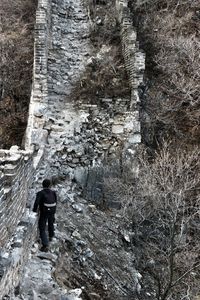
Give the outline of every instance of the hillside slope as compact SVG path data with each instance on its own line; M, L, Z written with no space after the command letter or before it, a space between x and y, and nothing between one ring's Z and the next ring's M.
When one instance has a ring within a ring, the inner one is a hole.
M143 125L144 141L149 145L155 145L155 141L167 136L176 140L176 142L199 144L200 140L200 128L199 124L200 110L200 74L199 70L200 60L200 46L199 42L200 32L200 5L198 0L189 1L183 0L178 1L170 0L135 0L129 2L133 15L133 20L138 30L138 37L140 41L140 45L146 53L146 73L145 86L141 90L141 96L143 103Z
M21 1L19 0L1 0L0 5L0 47L1 51L0 62L0 141L0 148L8 148L14 144L21 145L22 138L26 127L27 115L31 89L33 54L33 30L35 19L35 13L37 2L37 0L32 1L28 0Z

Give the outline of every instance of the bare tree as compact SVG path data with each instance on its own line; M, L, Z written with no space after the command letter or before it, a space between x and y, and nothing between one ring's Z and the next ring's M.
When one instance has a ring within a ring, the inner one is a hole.
M146 51L146 72L145 76L146 80L146 88L143 94L143 105L148 117L144 114L143 123L144 132L146 130L152 134L146 136L147 143L153 144L154 140L167 135L174 136L181 141L184 139L188 143L199 143L199 138L200 128L199 123L200 79L199 67L200 61L200 51L199 34L200 30L199 13L199 0L190 1L186 0L130 0L129 3L132 9L134 17L133 20L136 24L141 46Z
M142 272L145 281L147 281L151 299L164 300L169 300L192 299L186 296L187 294L191 296L197 295L198 291L198 282L200 274L200 263L198 250L200 246L199 223L199 190L200 150L197 148L189 152L185 150L179 149L171 150L169 145L165 143L163 147L156 155L154 159L149 161L148 157L144 156L140 156L140 170L138 178L133 186L129 176L124 180L118 178L107 181L107 188L115 192L115 197L121 200L123 204L122 214L124 219L124 224L132 224L133 235L132 244L133 250L137 257L138 267Z
M22 1L18 0L1 0L0 3L0 102L1 100L0 109L1 120L0 123L0 148L5 147L9 147L14 143L20 143L20 141L25 129L31 88L32 73L33 53L33 30L34 26L37 1L26 0ZM10 105L7 105L9 101Z

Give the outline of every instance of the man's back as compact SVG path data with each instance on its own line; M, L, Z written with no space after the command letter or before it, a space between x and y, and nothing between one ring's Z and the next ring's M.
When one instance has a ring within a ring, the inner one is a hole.
M42 246L41 251L48 251L48 245L49 241L51 241L54 236L54 225L56 208L57 200L56 192L50 189L51 183L50 179L45 179L42 184L43 186L43 190L39 191L36 196L36 198L33 209L33 212L37 212L39 207L39 217L38 224ZM48 232L49 238L47 237L46 230L46 224L48 224Z
M55 213L56 209L57 199L56 192L48 188L44 188L44 189L38 192L36 196L36 200L34 204L33 211L36 212L37 212L39 206L39 208L40 213L46 213L48 212Z

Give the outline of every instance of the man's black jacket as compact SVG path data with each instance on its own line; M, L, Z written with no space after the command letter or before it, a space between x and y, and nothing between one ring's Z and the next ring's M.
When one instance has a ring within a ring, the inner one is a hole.
M33 212L37 212L39 206L39 210L40 214L53 213L57 212L56 211L57 197L56 192L48 188L46 188L37 193L35 202L33 208Z

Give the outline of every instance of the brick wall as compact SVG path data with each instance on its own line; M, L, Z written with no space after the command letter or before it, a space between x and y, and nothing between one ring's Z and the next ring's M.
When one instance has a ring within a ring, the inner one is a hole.
M1 173L0 182L1 180L0 194L0 247L4 246L5 242L9 239L16 227L25 211L28 195L28 189L30 180L33 175L33 169L32 158L31 153L24 151L12 150L12 147L10 151L0 150L0 167Z
M48 102L47 68L48 62L49 36L50 23L51 5L51 0L39 0L36 15L35 31L34 48L34 56L33 75L33 79L32 90L29 108L29 115L27 128L26 133L26 139L25 144L26 148L34 145L39 139L42 144L46 142L47 132L43 127L43 120L40 120L40 113L43 109L43 105Z
M144 67L144 54L139 51L135 29L132 26L126 0L116 0L116 6L119 20L121 25L122 47L131 88L131 99L101 99L100 105L82 105L79 111L71 110L66 110L62 124L58 119L54 125L55 118L48 116L50 101L47 81L51 23L51 0L39 0L35 28L35 44L33 76L33 84L30 104L28 124L26 134L25 151L18 150L15 146L9 150L0 150L0 245L1 249L0 258L0 298L19 283L21 266L27 258L29 247L34 234L35 220L26 208L27 202L31 202L28 195L28 190L38 164L43 155L44 149L47 143L49 148L54 149L56 156L51 158L52 164L57 166L58 172L68 169L74 170L90 166L95 162L100 162L107 156L114 156L123 143L125 160L134 159L134 151L141 139L140 131L138 86L142 82ZM39 176L45 176L47 166L43 159L44 165L39 171ZM58 103L54 103L55 108ZM114 110L116 114L112 115Z
M116 6L121 27L123 53L131 87L131 99L106 99L102 99L100 106L82 106L76 117L80 120L78 131L74 130L74 135L72 139L77 139L73 145L67 143L63 139L63 145L59 145L62 152L62 157L58 156L61 165L67 168L71 168L91 166L94 161L99 161L119 150L123 142L125 156L126 161L129 154L132 158L135 148L141 140L138 103L139 99L137 90L139 85L142 81L144 68L144 54L139 51L136 33L132 25L126 0L116 0ZM49 36L50 25L51 4L51 0L40 0L38 4L38 8L36 16L35 35L35 47L33 77L33 87L32 91L28 123L26 135L26 149L37 150L36 145L44 146L48 137L48 133L44 126L45 118L45 112L43 111L43 105L48 103L47 73L48 51L50 39ZM0 245L3 245L11 234L17 223L23 214L26 206L28 185L30 177L34 174L33 161L30 153L19 151L11 152L2 150L0 154L1 166L0 180L1 184L0 193L0 230L1 236ZM87 145L92 145L92 149L81 148L81 144ZM80 157L80 149L83 150ZM96 129L92 132L91 127ZM40 151L40 158L43 156ZM114 110L116 114L112 116Z
M47 101L47 64L49 19L51 2L50 0L39 0L36 18L35 32L33 80L30 108L26 137L25 150L19 150L18 146L14 146L9 150L0 149L0 299L15 288L19 283L22 267L28 258L33 239L36 232L36 219L33 213L29 211L28 205L32 202L34 196L29 191L35 175L37 166L42 155L42 153L35 159L35 150L29 140L34 139L35 131L40 130L41 139L44 139L44 132L39 128L34 119L34 113L36 106Z
M35 35L35 50L34 59L33 80L33 84L28 123L26 139L26 151L19 150L17 146L13 146L10 150L0 150L0 247L3 246L12 234L23 215L25 211L28 195L29 186L32 181L35 171L36 163L34 166L33 155L33 149L30 144L30 139L35 135L35 124L33 112L33 104L42 103L47 100L47 67L48 45L48 37L49 23L50 7L51 3L50 0L39 0L36 16Z
M18 285L23 271L23 267L29 256L30 250L30 244L31 246L34 238L35 238L36 228L35 217L33 213L30 213L28 209L26 209L21 220L15 230L15 234L12 236L10 236L9 242L5 248L1 248L0 257L0 300L4 296L8 294L14 294L15 287Z
M30 151L19 151L17 146L13 146L10 150L0 150L0 250L0 299L5 295L19 283L20 273L22 266L28 257L30 245L31 245L35 232L35 217L30 215L27 205L29 195L28 192L34 176L35 170L33 166L33 153Z
M138 93L138 89L139 85L143 83L143 77L145 66L145 54L139 49L139 45L137 40L137 36L136 29L133 27L127 0L116 0L116 4L117 16L121 26L121 35L123 55L125 60L125 64L127 71L131 88L131 98L130 111L134 111L135 118L136 122L135 124L135 128L127 141L126 150L129 148L132 148L141 142L140 121L140 116L139 105L138 105L140 101Z

